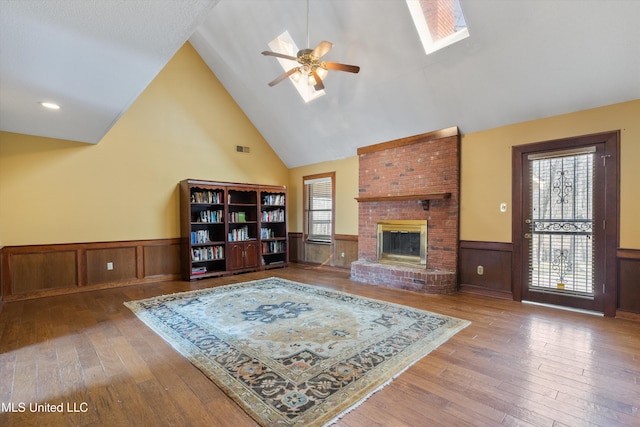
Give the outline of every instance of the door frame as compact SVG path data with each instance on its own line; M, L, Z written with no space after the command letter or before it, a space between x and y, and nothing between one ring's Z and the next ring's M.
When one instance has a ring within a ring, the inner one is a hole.
M522 301L522 294L523 278L528 268L524 251L527 247L524 240L524 224L526 212L523 211L523 198L526 193L525 188L528 183L523 181L523 169L528 154L540 152L574 148L598 144L605 144L605 158L593 159L597 161L606 161L605 176L605 204L603 213L606 223L604 236L605 240L604 249L605 254L604 273L604 293L603 312L605 316L614 317L616 312L617 304L617 284L618 280L616 251L619 245L619 198L620 177L619 154L620 130L513 146L512 153L512 241L513 249L512 292L514 301Z

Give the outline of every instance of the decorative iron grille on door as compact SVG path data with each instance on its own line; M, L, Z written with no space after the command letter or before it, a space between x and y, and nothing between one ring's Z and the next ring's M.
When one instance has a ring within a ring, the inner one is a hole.
M530 274L529 289L537 291L556 292L592 298L594 294L593 233L593 193L594 159L595 147L552 154L538 155L528 155L531 162L531 210L528 222L531 226L531 233L526 236L531 239L529 264Z

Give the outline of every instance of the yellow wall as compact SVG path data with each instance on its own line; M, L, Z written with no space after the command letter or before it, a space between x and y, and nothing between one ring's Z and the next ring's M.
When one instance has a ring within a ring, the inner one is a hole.
M516 124L480 132L463 135L461 145L461 240L511 242L511 146L616 130L621 130L620 156L621 164L620 205L620 247L638 249L640 244L640 163L640 100L628 102ZM508 202L508 211L502 214L498 208L501 202Z
M289 185L290 231L302 232L302 176L336 171L336 233L357 235L358 228L358 157L287 169L257 131L190 45L186 43L97 146L93 145L0 132L0 246L167 238L179 236L178 181L188 178ZM511 242L511 147L515 145L621 129L621 248L640 248L640 100L628 102L463 135L461 150L461 240ZM236 153L236 145L251 146L251 154ZM508 213L499 213L500 202L508 203Z
M287 169L190 45L186 44L166 66L113 127L98 145L93 145L0 132L0 246L168 238L179 237L179 196L177 185L180 180L189 178L286 185L288 180ZM251 152L246 154L235 152L236 145L251 146Z
M630 102L622 103L463 135L461 145L461 240L470 240L496 242L511 242L511 178L511 146L615 130L621 130L620 239L620 247L640 250L640 155L640 99ZM354 200L358 193L358 156L346 159L296 168L289 171L290 198L290 230L302 232L302 214L300 210L302 194L301 182L304 175L336 171L337 190L336 213L336 234L358 234L357 204ZM501 213L498 206L506 201L508 208L506 213Z
M303 232L302 206L303 188L302 182L304 176L322 173L335 172L336 199L335 204L335 234L358 235L358 207L355 199L358 195L358 156L327 162L289 169L289 227L291 232Z

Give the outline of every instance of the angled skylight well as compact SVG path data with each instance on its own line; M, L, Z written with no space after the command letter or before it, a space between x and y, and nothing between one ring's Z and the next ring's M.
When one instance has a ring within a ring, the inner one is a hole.
M467 38L469 34L466 23L460 4L459 0L406 0L406 2L423 45L426 54L430 54L454 43Z
M324 89L317 91L314 89L313 85L308 83L307 79L301 78L299 73L294 73L289 79L305 102L306 103L321 96L325 95ZM286 31L267 44L272 51L295 57L299 49L288 32ZM298 62L287 59L277 58L284 71L288 71L293 68L301 66Z

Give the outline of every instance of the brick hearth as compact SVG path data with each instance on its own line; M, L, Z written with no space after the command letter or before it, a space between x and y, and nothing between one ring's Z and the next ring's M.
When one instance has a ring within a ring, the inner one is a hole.
M363 260L359 260L352 263L351 267L353 279L366 283L432 294L453 294L457 291L456 275L455 271L430 270L423 268L380 263Z
M359 212L358 261L351 264L351 275L354 280L368 283L429 293L451 294L457 290L457 275L459 224L459 130L455 128L414 136L358 149L359 161ZM377 221L398 219L427 220L427 268L376 262ZM420 200L391 200L384 197L450 193L450 198L429 201L429 210L424 210ZM378 201L361 201L373 198Z

